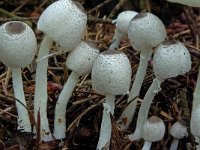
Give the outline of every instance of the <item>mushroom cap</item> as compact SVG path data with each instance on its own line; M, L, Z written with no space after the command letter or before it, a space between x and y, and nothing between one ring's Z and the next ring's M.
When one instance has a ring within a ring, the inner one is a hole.
M151 116L151 117L147 119L143 125L142 130L142 136L145 141L148 141L153 142L158 141L162 139L165 133L165 125L163 121L159 117L155 116Z
M156 50L153 59L153 67L154 73L156 76L157 77L164 80L171 77L175 77L179 75L185 74L187 72L191 69L191 58L188 50L181 42L175 41L166 41L162 43L156 48Z
M174 138L181 139L188 135L187 128L184 122L182 121L178 121L174 123L170 130L170 133Z
M137 14L130 22L128 29L128 37L131 44L134 49L138 51L150 50L158 45L167 38L165 27L161 20L156 16L150 13L144 12L140 12L142 13Z
M99 55L96 60L92 69L92 74L91 72L92 78L92 86L95 91L101 94L106 95L118 95L125 94L129 91L129 87L131 82L131 66L129 60L125 54L115 50L110 49L99 54Z
M200 134L200 126L199 128L200 120L200 116L199 118L200 112L200 105L196 105L198 106L193 106L191 119L190 126L191 132L194 136L198 136L199 138Z
M76 48L71 51L70 52L67 58L66 63L67 67L71 70L75 72L81 76L85 75L91 72L93 64L97 57L99 53L99 50L96 45L92 42L84 42L82 41Z
M124 11L120 13L119 14L116 20L116 28L120 34L121 33L122 35L126 35L127 37L128 33L128 27L131 20L134 16L138 14L137 12L128 10L129 11Z
M21 68L25 67L31 63L35 55L37 48L37 44L35 35L31 28L26 24L22 22L18 21L11 21L5 23L1 26L0 27L0 60L7 66L13 68Z
M41 15L39 19L37 27L51 38L57 43L58 43L61 48L64 52L67 52L71 50L77 46L80 42L85 30L87 21L87 16L82 6L78 3L71 0L59 0L50 5Z
M168 0L166 1L178 3L190 6L195 7L200 7L200 1L198 0Z

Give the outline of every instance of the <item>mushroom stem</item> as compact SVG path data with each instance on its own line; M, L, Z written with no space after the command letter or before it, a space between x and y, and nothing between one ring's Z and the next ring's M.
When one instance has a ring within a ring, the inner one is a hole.
M65 116L66 112L66 108L71 95L77 83L80 76L76 73L73 71L72 71L66 83L65 84L63 89L59 96L56 104L55 113L54 129L54 133L53 133L56 139L62 139L66 137L66 120Z
M137 140L141 138L141 130L144 123L147 118L148 114L151 104L152 101L155 95L161 90L160 85L162 82L162 80L157 78L156 77L153 81L153 82L145 95L144 99L143 100L139 110L138 117L137 121L136 128L133 134L128 135L129 139L129 140L134 141L132 140Z
M197 134L195 133L199 132L195 130L199 128L199 125L195 122L197 122L196 115L193 114L197 111L198 111L200 103L199 99L200 91L200 70L198 73L198 76L196 84L195 90L193 94L193 101L192 110L190 124L191 124L190 127L192 134L194 135L195 139L198 144L197 146L196 146L198 150L200 150L199 141L199 137L195 135Z
M118 48L118 47L123 36L120 32L119 34L119 31L115 29L115 31L112 42L109 48L110 49L114 49Z
M18 114L18 130L22 130L22 132L30 132L32 131L31 126L31 125L28 112L26 107L27 107L25 99L24 91L23 87L23 83L21 73L21 69L19 68L12 68L12 73L13 85L14 93L15 97L22 103L20 103L16 101L16 105Z
M49 51L53 42L53 40L49 37L46 34L40 46L38 55L38 59L36 73L36 77L35 82L36 80L35 87L34 108L34 116L37 123L37 115L39 111L40 113L40 123L41 129L40 127L41 140L46 141L50 141L52 140L52 136L49 127L49 125L47 117L47 110L46 112L47 106L47 98L48 100L47 93L47 72L48 62L48 58L45 58L43 57L49 54Z
M193 108L191 109L195 109L196 106L200 105L199 97L200 93L200 71L199 71L197 80L195 90L193 96Z
M111 135L112 131L112 126L110 116L110 112L112 116L114 114L115 102L115 96L113 95L106 95L106 99L104 104L103 105L103 113L101 126L99 139L97 147L97 150L100 150L104 148L106 144L110 142Z
M142 150L150 150L150 148L152 144L153 143L149 141L145 141L143 146Z
M132 86L128 99L128 103L130 101L137 96L138 96L143 82L144 78L145 77L148 64L148 58L151 52L149 51L141 51L140 56L140 60L138 68L133 85ZM117 122L120 123L124 121L122 121L125 117L127 121L126 124L120 124L120 128L123 130L126 130L129 126L133 118L135 111L137 103L137 99L135 100L133 100L125 109L120 117Z
M198 136L194 136L195 138L195 142L197 143L196 146L196 150L200 150L200 144L199 146L200 141Z
M177 150L178 148L179 140L180 139L174 138L171 144L170 149L171 150Z

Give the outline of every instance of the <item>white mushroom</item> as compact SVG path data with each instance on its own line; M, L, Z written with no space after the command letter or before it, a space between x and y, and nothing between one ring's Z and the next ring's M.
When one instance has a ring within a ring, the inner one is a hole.
M128 10L129 11L124 11L120 13L119 14L115 20L113 20L113 24L114 23L116 24L115 33L113 37L112 43L109 48L112 49L118 48L119 44L122 39L123 38L128 36L128 27L131 20L136 14L137 16L137 12Z
M144 123L142 127L142 137L145 141L144 145L143 146L142 150L150 150L150 149L152 142L160 141L164 136L165 132L165 125L163 121L159 117L155 116L151 116L151 117L147 119Z
M156 16L150 13L142 13L144 12L137 14L130 22L128 30L128 37L131 44L134 49L140 52L140 61L133 85L132 84L131 90L129 94L128 102L129 102L139 95L140 90L142 85L142 83L146 74L146 70L148 65L148 61L149 55L150 57L152 53L152 49L159 45L162 42L167 38L165 27L161 20ZM136 108L137 100L135 100L129 104L125 109L120 117L117 122L120 126L121 129L124 130L128 128L131 122ZM124 123L123 120L127 120Z
M118 95L125 94L128 92L131 80L131 66L129 60L126 55L118 51L114 50L108 50L106 51L101 53L95 62L92 71L91 76L92 74L92 86L94 90L95 91L106 96L106 101L105 99L103 114L100 132L100 135L97 147L98 150L101 150L104 146L110 142L112 128L111 123L110 116L110 112L113 116L114 112L115 104L115 95Z
M156 77L145 95L138 114L138 118L135 131L134 133L129 135L129 139L132 140L136 140L141 138L141 129L147 117L150 107L152 101L155 95L161 90L160 86L162 82L166 79L180 75L182 75L189 71L191 67L191 58L189 53L187 49L182 43L174 41L166 41L162 43L156 48L156 51L153 58L153 67L154 73Z
M32 131L29 116L29 114L26 107L27 107L24 94L22 77L21 74L21 68L28 66L32 61L35 55L37 48L37 44L35 35L31 28L29 26L22 22L16 21L12 21L6 23L1 26L0 27L0 59L6 66L11 67L12 71L13 86L14 92L15 97L22 103L17 102L16 100L16 104L18 115L18 130L20 130L23 132L30 132Z
M54 127L54 135L56 139L62 139L66 137L66 116L65 118L66 111L66 107L70 97L80 76L83 76L91 72L94 62L99 53L99 49L91 42L81 42L74 50L70 51L70 52L67 58L66 63L67 66L72 72L69 77L63 89L60 94L60 95L56 104L55 114Z
M38 110L40 111L41 135L41 139L44 141L48 141L52 140L52 137L50 131L48 122L46 108L47 110L47 75L48 57L47 57L53 41L57 43L64 52L70 51L77 46L80 42L83 34L86 27L87 17L85 13L79 3L75 3L74 1L70 0L59 0L50 5L42 14L39 19L37 28L42 31L46 34L42 42L39 50L37 67L36 74L36 85L35 89L34 108L34 112L35 120L37 121Z
M176 150L178 149L179 139L181 139L188 135L187 129L186 122L182 121L178 121L174 123L170 130L170 133L173 137L174 138L171 144L170 150Z

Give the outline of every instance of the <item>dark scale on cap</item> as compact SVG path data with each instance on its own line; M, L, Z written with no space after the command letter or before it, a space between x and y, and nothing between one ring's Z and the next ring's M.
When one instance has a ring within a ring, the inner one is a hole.
M144 18L149 14L145 12L142 12L138 14L134 17L133 18L132 20L140 19Z
M165 40L167 41L163 41L162 44L165 45L170 45L177 44L179 42L175 40Z
M85 14L86 14L85 8L78 2L74 1L71 1L77 6L75 7L79 8L79 10Z
M97 43L95 41L89 40L85 42L91 47L95 49L98 49Z
M122 53L118 51L113 49L108 49L110 50L105 51L100 54L105 55L109 55L120 54Z
M11 22L5 25L7 26L5 28L7 33L10 34L19 34L23 32L26 28L27 27L23 24L19 22Z

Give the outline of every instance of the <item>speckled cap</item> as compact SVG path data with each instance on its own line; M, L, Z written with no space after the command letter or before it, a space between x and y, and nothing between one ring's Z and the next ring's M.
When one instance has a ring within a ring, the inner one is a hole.
M163 121L159 117L155 116L152 116L146 120L142 128L142 138L146 141L148 141L153 142L158 141L162 139L165 133L165 125Z
M51 38L58 44L63 51L67 52L71 50L77 46L79 42L80 42L85 30L87 21L87 16L82 6L78 3L71 0L59 0L50 5L41 15L39 19L37 27Z
M120 34L121 33L122 35L126 35L127 37L128 33L128 27L131 20L134 16L138 14L137 12L128 10L129 11L124 11L120 13L119 14L116 20L115 19L116 23L116 28Z
M171 77L175 77L179 75L182 75L189 71L191 68L191 57L188 50L181 42L175 41L165 41L157 47L153 58L153 66L154 74L161 79L165 80L166 79Z
M99 49L96 47L94 42L86 42L82 41L74 50L70 51L70 52L67 58L66 63L67 67L71 70L75 72L81 76L85 75L91 72L93 64L97 57L99 53Z
M151 50L151 49L156 47L157 46L163 41L167 38L165 27L161 20L156 16L150 13L146 12L142 12L138 14L130 21L130 23L128 29L128 37L131 44L134 49L138 51Z
M131 66L129 60L125 54L115 50L107 50L107 51L100 53L96 60L92 69L92 84L93 90L101 94L106 95L118 95L125 94L129 91L129 87L131 82Z
M188 135L187 128L187 127L182 120L182 122L180 121L178 121L174 123L170 130L170 133L174 138L181 139Z
M31 28L26 24L22 22L16 21L11 21L6 23L5 23L1 26L0 27L0 61L1 61L7 66L13 68L21 68L25 67L31 63L35 55L37 48L37 44L35 35Z

